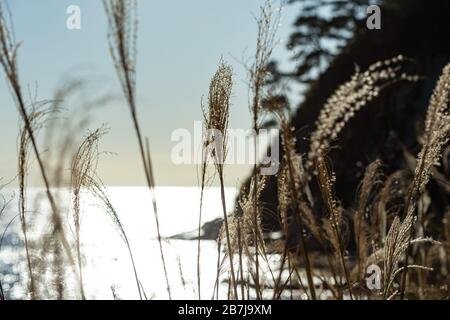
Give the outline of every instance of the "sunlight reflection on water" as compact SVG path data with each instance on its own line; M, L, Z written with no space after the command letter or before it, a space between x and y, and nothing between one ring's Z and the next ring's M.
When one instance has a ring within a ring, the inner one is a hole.
M137 299L138 295L132 268L125 245L115 229L110 219L92 198L86 197L83 203L83 211L81 223L81 233L84 270L83 274L87 299L113 299L112 286L120 299ZM166 285L161 261L153 212L148 189L140 187L108 187L108 194L119 215L130 242L140 279L149 299L167 299ZM162 236L168 236L197 229L200 191L195 187L159 187L156 192L161 230ZM167 240L163 244L173 298L178 299L197 299L197 241ZM0 253L0 277L5 291L10 298L24 298L24 286L27 278L21 229L19 219L15 219L6 234ZM207 300L212 297L216 273L217 247L215 241L202 241L201 271L202 277L202 296ZM211 188L206 191L203 214L203 221L205 222L221 216L220 193L217 188ZM8 223L16 214L17 202L13 200L0 220L0 236ZM227 207L231 210L236 193L234 188L226 189ZM70 204L70 196L67 190L58 190L58 197L62 203ZM28 192L29 205L33 204L33 200L40 191L35 189ZM11 196L16 190L8 189L1 192L7 197ZM45 218L38 219L33 223L45 225ZM41 211L45 211L45 206L41 206L39 212L27 214L39 215ZM74 288L74 298L78 294Z

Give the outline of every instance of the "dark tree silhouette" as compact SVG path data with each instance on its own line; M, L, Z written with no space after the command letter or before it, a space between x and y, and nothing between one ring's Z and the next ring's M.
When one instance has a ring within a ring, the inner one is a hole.
M364 69L374 62L400 55L413 59L405 71L424 77L416 83L404 82L393 85L357 114L344 129L330 151L329 157L336 175L336 197L341 200L344 208L354 204L357 188L366 166L377 158L382 159L384 173L389 174L399 169L408 167L405 151L415 156L420 149L418 138L421 134L424 117L433 88L443 68L450 60L450 1L438 0L432 2L423 0L387 0L383 1L353 0L344 1L336 0L290 0L300 3L300 12L288 45L296 65L295 69L288 72L278 70L275 60L268 65L272 73L268 85L275 86L285 81L307 84L303 101L293 114L292 122L297 131L297 151L305 156L309 149L309 139L322 106L338 87L350 78L357 65ZM445 207L450 204L449 195L433 180L428 187L435 211L443 213ZM366 8L372 4L377 4L381 7L382 30L369 30L366 25ZM272 176L262 200L267 204L265 212L275 212L277 207L276 179ZM279 229L278 220L269 214L263 220L267 230ZM323 212L318 196L316 214ZM319 194L317 185L313 193Z
M413 60L405 69L406 73L419 75L423 78L416 83L400 82L386 89L355 116L346 126L332 146L328 155L336 176L335 193L345 209L354 206L358 185L368 164L377 159L383 161L383 173L387 175L410 166L404 155L409 152L414 158L420 150L418 139L421 134L425 115L433 89L443 68L450 60L450 0L427 1L423 0L290 0L289 3L300 3L299 15L295 22L288 46L296 68L289 71L279 70L277 60L268 64L271 75L268 79L268 86L281 86L285 83L301 83L307 88L300 93L304 98L293 112L291 121L296 130L296 150L304 156L309 152L309 140L322 106L340 85L348 81L358 66L363 70L375 62L391 58L400 54ZM273 213L278 211L276 177L271 175L261 197L264 202L262 227L267 231L280 229L279 220ZM443 214L444 208L450 205L450 195L433 179L427 188L432 200L430 210ZM381 30L369 30L366 25L366 8L374 3L381 7ZM322 206L319 188L312 183L312 192L315 197L315 214L320 215L325 211ZM436 216L435 235L442 234L441 217ZM275 96L289 106L287 97ZM354 243L350 242L348 249L353 250ZM217 235L210 230L211 239ZM248 188L249 180L241 187ZM348 215L348 222L352 224L352 217ZM308 246L313 247L315 243L311 242ZM345 213L349 215L353 212L349 210ZM291 240L294 247L296 239ZM447 180L450 173L446 172ZM236 206L238 214L240 209Z
M286 46L292 54L290 58L295 62L296 68L293 70L285 72L279 70L276 61L272 61L269 66L273 77L271 82L276 82L284 78L307 84L316 79L318 74L326 69L329 64L358 33L365 32L366 11L367 7L373 4L380 4L380 0L289 0L287 4L299 3L300 7L300 12L293 25L294 29Z

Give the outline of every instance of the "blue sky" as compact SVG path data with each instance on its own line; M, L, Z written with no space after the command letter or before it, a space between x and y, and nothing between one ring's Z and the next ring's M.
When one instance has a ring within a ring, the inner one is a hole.
M161 185L197 185L195 167L173 165L170 160L170 151L174 144L170 139L171 133L178 128L193 130L193 123L202 119L200 105L201 97L206 95L209 81L222 57L234 67L236 85L233 94L230 128L249 128L250 118L247 105L248 97L245 70L240 61L243 56L250 57L254 49L256 26L253 16L258 13L263 0L213 0L165 1L139 0L139 17L137 83L138 106L143 133L150 138L157 183ZM19 51L19 62L21 82L24 87L38 87L39 99L51 99L54 92L69 76L84 76L95 82L88 94L94 95L100 92L110 92L118 96L121 92L111 60L106 37L106 23L101 0L13 0L10 4L15 30L16 40L21 43ZM140 185L144 183L135 137L125 100L118 98L99 111L93 111L91 128L106 122L111 132L102 140L101 149L115 153L115 155L102 157L99 167L99 174L107 185ZM0 84L0 126L2 133L2 155L0 159L0 176L7 180L15 176L17 147L18 116L4 79ZM288 6L284 8L278 35L280 42L273 56L287 61L287 54L284 48L297 12L297 6ZM82 30L67 30L66 25L66 7L74 4L80 6L82 15ZM237 186L244 177L247 166L229 166L227 177L228 185ZM69 111L74 109L79 101L71 101L66 107ZM39 178L31 176L31 184L39 184Z

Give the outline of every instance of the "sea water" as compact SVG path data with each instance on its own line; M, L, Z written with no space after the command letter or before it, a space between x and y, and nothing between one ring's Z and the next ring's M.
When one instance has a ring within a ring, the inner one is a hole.
M84 290L88 299L135 299L139 298L132 267L126 247L110 218L97 200L87 194L82 199L81 232ZM146 187L107 187L107 193L119 216L130 243L143 289L149 299L167 299L166 282L162 265L153 208L149 191ZM10 188L1 191L7 202L11 199L0 218L0 236L4 233L0 254L0 278L7 298L20 299L26 298L27 269L20 220L18 216L17 190ZM156 195L161 235L165 238L180 233L195 230L198 225L200 190L195 187L157 187ZM176 299L194 299L198 298L197 287L197 241L163 240L163 248L172 296ZM217 270L217 246L214 240L201 241L201 286L202 298L209 299L213 296ZM27 191L27 221L31 222L29 238L39 238L39 232L34 231L48 226L48 205L42 190L34 188ZM203 222L210 221L222 215L222 211L219 188L210 187L205 192L203 208ZM66 217L67 230L73 231L70 214L71 197L68 189L53 190ZM227 208L232 209L236 192L235 188L227 188L225 193ZM76 299L79 291L76 285L72 285L70 297ZM73 241L73 233L69 232L66 236Z

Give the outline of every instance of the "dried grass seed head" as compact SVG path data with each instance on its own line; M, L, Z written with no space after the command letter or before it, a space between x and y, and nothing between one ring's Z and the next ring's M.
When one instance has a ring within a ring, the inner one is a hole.
M418 76L411 76L401 72L402 64L406 59L401 55L391 59L377 62L369 67L365 72L361 72L358 67L355 73L350 80L339 87L322 108L316 124L316 128L311 137L310 151L308 155L307 169L312 169L318 158L323 157L325 152L329 149L331 144L338 136L345 126L356 113L379 95L382 90L389 85L401 80L414 81L418 80Z
M104 6L108 20L109 28L108 34L110 51L114 63L124 91L127 97L134 99L135 91L136 63L137 49L136 50L138 20L137 15L137 4L136 0L103 0Z
M204 109L205 126L208 131L208 136L205 137L204 147L208 148L212 148L212 157L216 164L222 164L226 156L227 148L227 132L229 119L230 105L230 100L232 92L233 82L233 71L231 66L222 61L221 61L218 69L212 78L210 83L208 99L208 105L207 110ZM210 135L214 132L213 136Z

